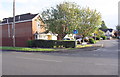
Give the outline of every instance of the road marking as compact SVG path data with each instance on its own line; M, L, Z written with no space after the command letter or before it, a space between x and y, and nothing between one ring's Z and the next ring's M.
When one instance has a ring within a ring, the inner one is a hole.
M31 60L39 60L43 61L56 62L61 62L63 61L51 60L44 59L36 58L32 58L20 57L15 57L18 58Z

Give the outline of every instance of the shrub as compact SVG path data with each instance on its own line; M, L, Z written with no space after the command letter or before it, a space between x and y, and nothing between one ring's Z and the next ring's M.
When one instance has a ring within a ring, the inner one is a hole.
M90 38L89 41L90 44L95 44L97 42L92 38Z
M100 40L100 37L98 36L97 35L96 40Z
M94 40L100 40L100 37L98 35L97 37L93 37Z
M106 40L108 38L106 36L102 36L100 37L104 39L102 40Z
M33 47L46 48L54 48L54 45L56 47L60 47L71 48L75 48L75 41L70 41L56 40L29 40L28 43L28 47Z

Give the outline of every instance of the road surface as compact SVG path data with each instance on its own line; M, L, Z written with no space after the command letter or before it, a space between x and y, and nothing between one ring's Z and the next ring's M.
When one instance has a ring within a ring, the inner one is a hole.
M10 51L6 52L2 52L2 74L5 75L118 75L118 40L107 40L97 43L104 44L104 46L103 48L99 48L94 50L88 49L83 49L71 50L72 52L53 53L45 53L21 52L12 52ZM78 52L74 52L75 51L79 51Z

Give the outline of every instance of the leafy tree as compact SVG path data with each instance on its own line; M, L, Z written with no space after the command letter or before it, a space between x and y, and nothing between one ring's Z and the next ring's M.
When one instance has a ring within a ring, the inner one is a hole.
M116 28L118 36L119 34L120 36L120 25L117 25Z
M116 28L117 31L120 31L120 25L117 25Z
M48 30L52 31L54 34L58 34L57 38L58 40L62 40L66 35L67 34L73 33L71 32L75 29L78 22L77 21L78 17L77 16L79 15L77 15L79 11L79 6L74 3L64 2L64 3L57 5L56 8L53 8L53 7L49 9L46 9L48 10L42 12L42 16L43 18L46 22Z
M104 35L104 32L102 30L98 29L94 32L98 37L100 37Z
M106 26L104 21L103 20L100 28L101 29L108 29L107 26Z
M51 9L47 9L47 10L42 12L42 16L44 20L45 20L49 30L53 32L54 34L58 34L58 40L60 40L65 37L66 34L69 34L73 32L73 30L77 29L79 33L79 35L83 35L83 38L89 35L95 31L101 23L101 14L99 13L95 10L91 10L88 8L81 8L77 5L74 3L65 2L63 3L56 6L58 7L54 8L52 7Z
M90 35L90 34L94 33L95 30L98 29L98 28L101 23L101 14L95 10L91 10L88 8L84 8L80 10L79 18L80 17L81 18L79 22L79 24L77 28L79 32L80 33L78 34L83 36L83 38Z

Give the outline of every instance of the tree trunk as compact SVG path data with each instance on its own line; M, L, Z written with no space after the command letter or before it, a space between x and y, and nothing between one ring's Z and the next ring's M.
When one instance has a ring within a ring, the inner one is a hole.
M58 35L57 38L57 40L62 40L62 37Z
M67 35L65 34L58 34L57 39L58 40L63 40L63 38Z
M84 44L84 39L85 37L84 34L82 38L83 42Z

